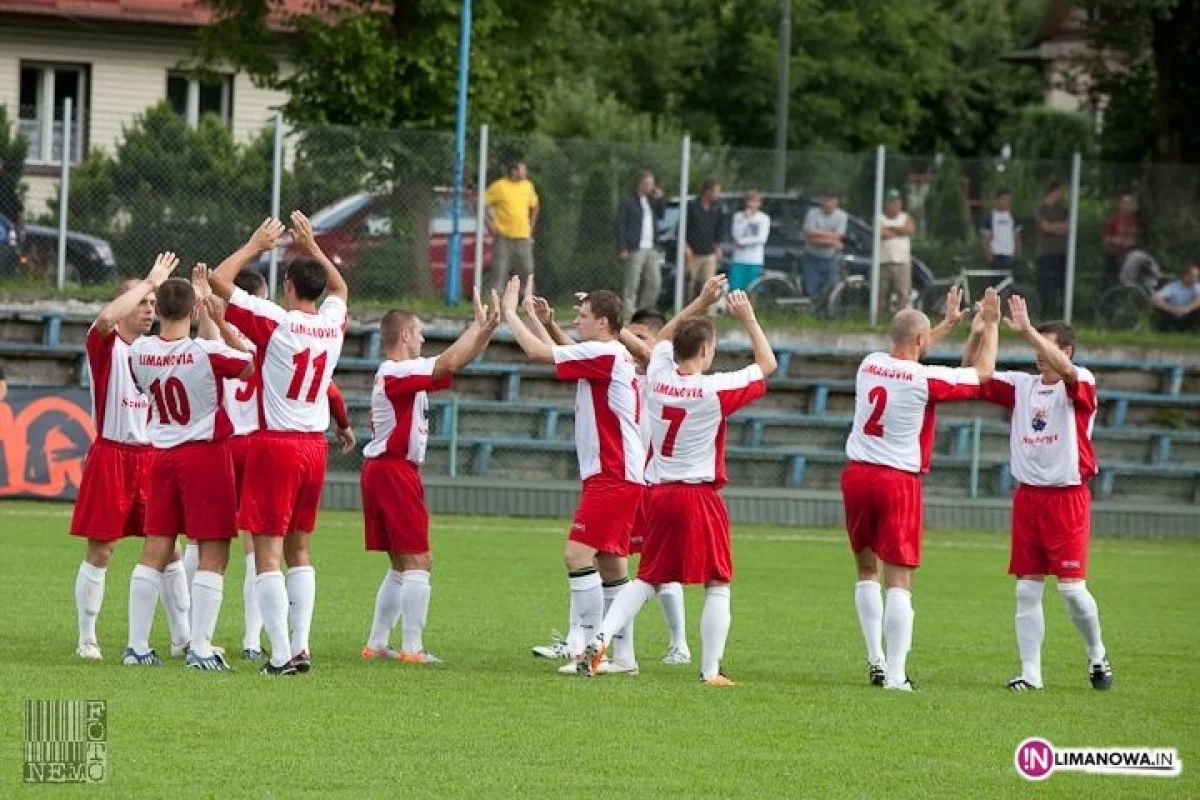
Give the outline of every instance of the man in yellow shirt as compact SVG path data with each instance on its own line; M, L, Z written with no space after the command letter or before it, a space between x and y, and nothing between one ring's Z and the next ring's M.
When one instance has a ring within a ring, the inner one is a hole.
M493 182L486 191L487 220L488 228L495 238L492 257L492 288L502 293L514 268L521 279L523 290L534 269L532 245L539 209L539 200L533 184L528 180L526 164L522 161L516 161L509 168L507 175Z

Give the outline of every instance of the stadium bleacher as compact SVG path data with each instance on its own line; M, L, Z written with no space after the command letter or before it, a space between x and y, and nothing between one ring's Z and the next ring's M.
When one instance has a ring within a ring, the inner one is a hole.
M503 331L489 349L456 380L454 396L436 395L431 402L428 473L445 474L453 456L456 474L503 480L571 480L576 474L572 435L574 387L554 380L549 367L529 363ZM1126 503L1200 504L1200 363L1169 359L1089 358L1085 348L1079 360L1099 376L1101 407L1094 438L1102 469L1092 488L1098 498ZM731 483L743 487L836 490L843 462L842 447L853 409L854 371L865 349L805 345L778 348L780 369L765 400L731 420L728 452ZM1012 490L1012 480L1007 467L1007 423L1002 409L987 404L962 402L940 408L933 472L925 481L932 495L1002 497ZM13 385L88 385L83 343L91 315L0 310L0 351ZM361 440L367 433L367 395L379 358L379 334L374 325L352 324L337 372ZM747 346L722 346L715 368L741 367L750 359ZM1029 353L1003 351L1000 368L1030 370L1033 362ZM451 328L428 329L429 352L438 352L456 334ZM948 348L930 355L933 363L957 364L957 353ZM357 457L333 459L331 469L357 470Z

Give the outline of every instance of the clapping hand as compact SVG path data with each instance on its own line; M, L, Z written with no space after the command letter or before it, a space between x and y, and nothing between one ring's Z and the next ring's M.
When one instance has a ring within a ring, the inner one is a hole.
M197 305L203 305L212 293L208 282L209 270L206 263L200 262L194 265L191 274L191 283L196 297Z
M1009 328L1015 331L1023 333L1033 328L1028 312L1026 301L1018 295L1011 295L1008 301L1010 317L1006 319L1006 323Z
M279 220L269 217L257 228L250 238L248 244L257 252L262 252L273 249L284 231L284 226Z
M706 281L702 290L701 296L706 304L710 306L715 305L726 291L728 286L728 281L726 275L717 275L710 278Z
M504 316L507 317L511 314L516 314L517 310L520 290L520 276L512 276L505 287L501 305Z
M989 287L985 292L982 300L980 304L980 314L985 324L994 324L998 323L1001 316L999 295L993 287Z
M965 314L965 310L962 305L963 293L962 287L956 284L949 287L945 304L944 316L944 320L951 325L956 325L962 319Z
M178 266L179 260L175 253L169 251L159 254L156 258L154 264L146 279L156 288L169 278Z
M737 290L730 293L727 300L728 310L731 316L743 324L747 324L755 319L755 310L745 291Z
M290 217L292 228L293 241L305 252L311 255L317 252L317 246L313 229L310 220L300 211L293 211Z

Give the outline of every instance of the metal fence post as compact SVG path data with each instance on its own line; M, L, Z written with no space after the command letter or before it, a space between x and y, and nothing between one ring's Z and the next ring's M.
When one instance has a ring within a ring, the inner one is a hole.
M1072 322L1074 299L1079 208L1079 194L1080 190L1082 158L1080 152L1074 152L1072 159L1072 166L1070 196L1070 225L1067 246L1067 254L1063 303L1064 319L1068 324Z
M879 278L881 255L881 223L883 208L883 198L885 175L886 148L882 144L877 147L873 215L873 241L871 261L870 284L870 300L869 319L872 326L876 325L878 321L879 291Z
M978 497L979 491L979 485L981 437L981 418L975 417L972 421L972 443L970 473L969 497L973 499Z
M276 112L274 119L272 182L270 204L271 216L276 219L280 219L281 209L281 187L283 164L283 117L281 112ZM269 254L269 271L268 280L270 297L275 298L278 276L278 249L273 247Z
M674 304L675 313L679 313L684 305L686 231L690 161L690 135L684 135L681 144L681 163L679 205L679 227L677 233L676 272L675 281Z
M459 398L457 393L451 398L451 416L449 436L450 440L448 455L448 476L452 478L457 478L457 461L458 439L459 413Z
M57 259L56 286L58 291L62 291L65 285L66 269L66 246L68 223L69 188L72 136L72 99L68 97L63 100L63 146L60 170L60 189L59 193Z
M485 201L485 194L487 186L487 176L489 149L489 127L486 123L480 127L480 139L478 179L476 188L477 200L475 238L474 285L482 294L484 242L487 231L485 221L486 206Z
M457 305L461 297L462 240L461 225L463 177L465 155L468 88L472 16L472 0L463 0L461 7L456 114L454 142L454 169L452 195L452 226L445 284L445 304L449 307Z

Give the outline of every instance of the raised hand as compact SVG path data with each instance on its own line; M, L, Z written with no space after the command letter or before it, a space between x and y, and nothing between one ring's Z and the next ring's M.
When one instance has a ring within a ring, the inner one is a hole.
M728 286L728 281L726 275L716 275L707 280L704 285L701 295L707 304L711 306L717 303L726 291Z
M977 302L974 307L974 314L971 326L971 335L976 336L983 334L986 323L982 314L982 304Z
M472 296L474 312L474 321L477 326L481 328L485 327L489 316L489 310L482 302L480 290L478 285L475 285Z
M255 231L251 236L247 244L260 253L274 248L284 231L284 226L280 221L274 218L267 218Z
M211 288L208 282L209 270L206 264L201 262L194 265L191 274L191 283L196 296L197 304L203 304L211 295Z
M965 310L962 305L963 291L959 285L955 284L948 289L945 305L944 318L947 323L953 324L957 324L965 314Z
M985 324L997 324L1001 316L999 295L993 287L989 287L985 292L982 300L980 304L980 315L983 319Z
M534 312L539 320L545 325L552 323L555 316L554 309L544 297L534 297Z
M534 279L531 275L526 283L522 299L522 308L528 316L533 317L536 315L536 305L534 291Z
M755 319L755 313L754 308L747 294L744 291L738 290L730 293L727 300L728 310L731 316L744 324L749 322Z
M154 264L146 279L156 288L168 279L179 265L179 259L175 253L169 251L159 254L156 258Z
M293 238L297 246L307 253L312 254L317 251L315 236L311 223L301 211L293 211L290 216Z
M225 310L226 306L223 300L214 294L210 294L204 301L204 306L208 314L214 321L219 322L224 320Z
M502 300L502 309L505 316L516 313L517 309L520 289L520 276L513 276L507 283Z
M353 450L356 444L356 437L352 427L336 429L336 437L341 446L341 450L342 454L347 454Z
M1026 301L1018 295L1013 294L1008 298L1009 313L1009 317L1005 320L1008 327L1013 330L1019 332L1023 332L1032 329L1033 325L1029 317Z
M491 303L488 310L487 330L493 331L499 326L501 317L501 301L497 292L494 288L491 292Z

